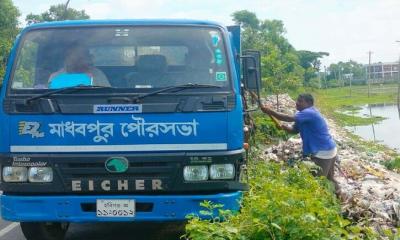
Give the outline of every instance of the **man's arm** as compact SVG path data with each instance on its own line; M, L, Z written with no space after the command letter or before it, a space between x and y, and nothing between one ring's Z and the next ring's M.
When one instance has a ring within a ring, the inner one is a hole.
M295 121L295 117L290 115L285 114L277 112L268 107L264 105L263 105L261 106L260 106L262 111L267 114L276 118L279 120L287 122L293 122Z
M271 116L274 117L279 120L289 122L294 122L295 120L294 116L292 116L280 113L274 111L268 107L264 105L262 105L258 97L255 92L249 91L252 97L258 101L261 109L264 113L266 113ZM276 123L277 125L281 125L282 124ZM273 120L275 121L274 118Z

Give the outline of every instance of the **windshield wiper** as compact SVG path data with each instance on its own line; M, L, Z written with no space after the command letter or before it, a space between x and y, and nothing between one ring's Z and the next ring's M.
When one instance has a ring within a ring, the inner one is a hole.
M79 85L75 86L67 87L55 90L42 94L26 99L26 103L29 104L33 101L38 99L50 96L56 94L61 93L65 93L71 91L71 92L85 90L99 89L103 89L114 88L112 87L107 86L89 85Z
M174 86L171 86L167 87L151 92L137 96L132 99L133 102L137 102L141 99L145 98L149 96L156 95L161 93L170 91L171 90L176 90L172 92L176 92L181 91L187 89L206 88L221 88L221 86L214 85L208 84L197 84L190 83L186 84Z

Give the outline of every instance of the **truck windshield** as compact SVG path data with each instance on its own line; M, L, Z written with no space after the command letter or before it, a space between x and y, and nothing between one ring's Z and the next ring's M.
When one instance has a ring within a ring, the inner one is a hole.
M12 90L31 89L35 91L41 89L54 89L78 86L88 86L92 85L123 89L136 92L148 92L154 89L189 84L206 84L226 88L230 87L230 78L223 36L218 28L202 27L177 27L172 26L158 27L152 26L142 27L111 26L113 27L91 27L57 28L33 30L25 34L19 47L16 63L10 84Z

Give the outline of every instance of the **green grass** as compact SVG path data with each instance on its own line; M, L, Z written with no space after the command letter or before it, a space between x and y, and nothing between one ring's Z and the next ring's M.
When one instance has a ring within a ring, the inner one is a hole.
M277 129L274 123L271 118L267 115L263 113L259 112L257 112L253 114L253 118L257 128L257 130L253 139L255 143L263 145L268 145L278 141L281 139L285 140L289 138L289 134L282 130Z
M343 105L342 110L350 112L354 112L355 113L361 110L363 108L359 106L344 106Z
M362 117L354 115L350 115L346 113L338 112L334 112L330 115L333 116L337 121L337 122L343 126L359 126L366 125L375 124L385 119L385 118L378 116L366 117Z
M335 119L340 124L343 126L348 126L365 125L378 122L384 119L384 118L378 116L366 117L353 116L342 112L347 111L356 113L359 108L359 106L367 104L395 103L397 98L397 90L396 92L397 85L392 84L390 85L371 85L370 96L368 98L368 90L366 86L357 86L352 88L352 92L350 97L350 87L317 90L313 92L316 99L316 105L325 115Z
M240 212L235 213L222 209L222 205L204 202L200 205L205 209L199 213L212 219L204 220L195 215L189 216L189 222L186 226L186 233L183 239L204 240L212 239L221 240L228 240L306 239L381 239L378 232L369 227L367 222L351 222L342 216L339 202L334 193L332 185L323 177L317 178L313 177L308 166L302 163L296 163L292 168L283 162L278 163L266 162L260 158L261 150L253 149L249 151L248 170L248 181L250 189L244 193ZM260 144L270 144L276 139L286 139L287 135L276 129L275 125L266 115L259 113L253 115L257 126L253 141ZM370 152L381 146L364 141L365 145L357 144L359 137L353 135L355 147L368 146ZM400 238L389 229L384 232L382 238L394 240ZM354 107L347 107L346 110L357 111ZM394 162L392 166L397 166L398 162Z
M400 157L398 157L390 161L385 162L384 165L385 165L387 169L394 171L400 172Z
M345 111L356 114L360 110L360 106L367 104L395 103L397 100L397 85L393 84L387 85L371 85L370 96L368 98L368 90L366 86L359 86L353 87L351 97L349 87L326 89L313 91L313 94L316 99L316 105L324 115L329 117L342 126L368 125L369 124L378 122L385 118L377 116L370 118L354 116L348 114L344 114ZM393 150L388 147L371 141L367 141L356 135L349 133L348 135L354 143L354 147L360 150L371 152L383 151L393 156L398 154Z
M249 164L249 180L250 190L245 195L240 213L234 214L228 211L216 211L221 207L207 202L202 204L205 210L200 213L205 216L210 216L213 220L202 220L196 216L192 216L186 226L186 238L196 240L206 240L210 239L225 240L266 240L271 239L275 240L294 239L363 239L354 233L353 229L371 231L370 228L353 227L350 222L342 217L339 203L334 194L331 185L326 179L313 177L302 163L294 168L275 163L267 163L253 155L253 159ZM372 232L371 238L375 237Z
M248 164L249 191L245 192L240 212L233 212L222 209L222 205L209 202L200 203L204 210L200 212L200 216L208 216L210 220L203 220L196 215L189 216L189 222L186 226L186 233L183 239L196 240L206 240L210 239L223 240L251 240L320 239L352 239L356 240L367 239L380 239L379 234L363 222L358 224L344 218L341 214L340 204L334 193L332 184L323 177L314 177L310 172L310 166L300 162L296 163L294 167L290 167L283 163L266 162L258 157L260 153L254 150L250 155L250 160ZM397 239L389 228L383 239Z
M394 157L398 155L398 153L394 150L385 145L380 144L376 142L366 140L359 136L349 132L347 136L351 139L353 143L352 147L360 151L369 152L369 153L380 152L385 152L385 153Z

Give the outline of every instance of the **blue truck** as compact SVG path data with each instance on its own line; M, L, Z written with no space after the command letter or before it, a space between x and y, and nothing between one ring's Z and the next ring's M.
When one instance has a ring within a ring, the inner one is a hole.
M90 222L155 221L184 221L188 214L199 214L201 202L206 200L224 205L224 208L236 211L240 208L240 199L247 186L245 180L246 153L244 128L248 111L244 94L245 90L260 91L260 54L255 51L240 51L240 26L225 27L211 21L174 20L84 20L32 24L25 28L18 36L8 59L6 72L1 89L0 127L1 201L1 217L6 220L19 222L26 239L63 239L70 223Z

